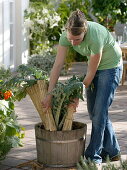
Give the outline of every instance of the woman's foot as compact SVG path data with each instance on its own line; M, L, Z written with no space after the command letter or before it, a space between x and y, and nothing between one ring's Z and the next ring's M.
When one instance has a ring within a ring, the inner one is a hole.
M120 154L116 155L112 157L109 157L109 155L105 156L102 157L102 161L103 163L107 161L111 161L111 162L115 161L119 161L121 158Z
M114 156L111 158L109 159L112 161L119 161L121 158L119 154L115 156Z

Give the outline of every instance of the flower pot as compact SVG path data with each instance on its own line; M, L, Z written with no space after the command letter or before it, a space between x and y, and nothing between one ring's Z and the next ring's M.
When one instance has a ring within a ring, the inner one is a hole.
M42 164L46 166L53 167L72 167L76 165L76 164L80 159L81 155L83 155L84 154L85 146L86 133L87 129L87 125L83 123L77 122L73 122L73 126L72 130L64 131L49 131L45 130L41 122L35 125L36 146L37 152L37 161Z

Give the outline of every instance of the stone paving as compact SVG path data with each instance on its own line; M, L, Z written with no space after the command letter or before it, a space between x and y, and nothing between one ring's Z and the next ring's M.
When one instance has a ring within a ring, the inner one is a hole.
M20 124L24 127L25 127L25 137L23 141L24 146L22 147L12 149L7 156L5 160L3 160L0 164L0 170L17 170L22 168L16 168L16 166L22 163L24 163L30 160L36 160L37 155L36 151L35 134L34 128L35 124L41 121L37 112L32 102L29 97L28 95L27 97L20 102L16 102L16 106L15 110L18 115L18 120ZM122 158L127 160L127 81L124 86L121 86L121 84L117 90L114 101L110 109L110 116L113 123L113 126L115 130L121 149ZM86 146L86 148L89 142L91 127L91 122L89 118L86 106L86 100L84 101L80 101L79 106L77 110L77 112L74 117L74 120L83 122L87 124L87 129ZM74 64L73 65L73 66L70 70L68 76L60 77L60 80L64 81L74 74L78 75L79 74L83 74L86 69L85 65L82 63ZM31 169L33 168L27 166L23 168L21 169ZM50 168L43 168L46 169L52 169ZM56 168L57 170L61 168Z

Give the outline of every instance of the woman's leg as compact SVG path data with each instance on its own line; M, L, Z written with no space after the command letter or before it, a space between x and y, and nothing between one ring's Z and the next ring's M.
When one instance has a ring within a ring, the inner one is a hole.
M111 158L119 154L120 152L120 148L117 140L115 136L115 133L113 129L112 124L109 118L106 123L105 132L104 130L104 135L103 146L101 156L105 158L106 158L108 155L110 159Z
M114 97L114 93L119 83L121 76L121 68L114 68L116 69L111 69L99 71L97 71L97 73L94 79L94 84L93 93L95 87L95 94L93 98L88 98L90 97L89 93L89 89L87 94L88 104L88 109L90 112L90 117L92 121L92 126L91 139L88 147L86 150L85 155L88 160L89 157L92 161L93 160L98 163L102 162L102 159L100 155L103 147L104 133L105 135L106 126L108 119L108 109ZM111 125L108 129L110 133L107 134L114 140L112 141L110 141L110 147L112 148L111 155L116 155L119 150L119 146L117 146L117 141L112 127ZM90 103L91 100L91 105Z

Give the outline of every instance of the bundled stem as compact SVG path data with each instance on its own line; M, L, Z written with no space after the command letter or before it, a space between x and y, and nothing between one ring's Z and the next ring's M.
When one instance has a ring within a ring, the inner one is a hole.
M65 130L72 130L72 129L73 115L75 111L75 108L72 106L70 106L69 108L68 106L67 113L63 126L63 130L62 128L63 132Z
M56 130L56 126L52 115L51 109L50 109L45 113L42 106L42 103L41 103L45 97L47 93L47 85L45 80L39 80L38 79L37 84L33 85L34 86L29 87L26 89L28 94L29 94L30 97L40 116L41 119L46 130L54 131Z

